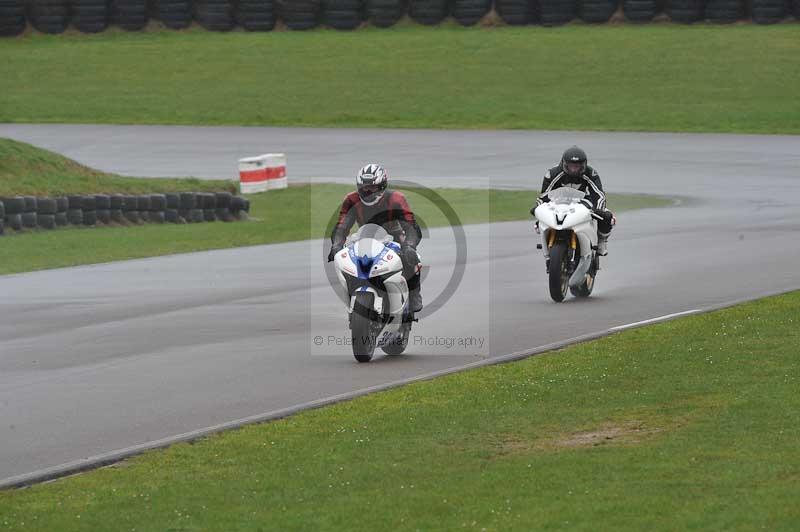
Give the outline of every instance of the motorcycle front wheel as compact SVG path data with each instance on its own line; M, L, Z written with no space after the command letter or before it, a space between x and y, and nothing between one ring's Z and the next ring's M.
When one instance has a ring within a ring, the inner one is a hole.
M549 253L550 258L549 279L549 289L551 297L555 302L562 302L567 295L569 276L568 272L569 260L567 246L566 242L560 242L551 247Z
M378 325L375 313L372 307L372 295L365 293L358 293L350 319L352 347L352 351L355 358L359 363L369 362L373 357L377 339L377 331Z

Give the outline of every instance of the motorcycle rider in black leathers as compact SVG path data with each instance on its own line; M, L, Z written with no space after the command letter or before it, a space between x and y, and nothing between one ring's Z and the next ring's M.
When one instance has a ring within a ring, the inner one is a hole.
M563 153L560 165L550 169L545 173L540 194L537 200L537 206L550 200L545 194L557 188L566 186L574 188L586 193L586 197L581 201L593 212L593 216L598 220L598 240L597 251L599 255L603 256L607 255L607 242L613 226L616 221L612 212L607 209L606 198L600 178L596 170L587 164L587 157L585 152L577 146L572 146ZM533 215L535 207L530 211Z
M420 292L420 275L419 268L420 260L416 248L421 239L422 234L404 194L394 190L387 190L388 182L388 175L385 169L377 164L368 164L361 169L357 176L357 191L349 193L343 200L338 220L331 234L331 248L327 260L332 262L336 254L342 249L351 229L356 222L361 226L368 224L381 225L401 246L400 256L403 264L403 277L407 280L409 291L409 305L412 311L417 312L422 310L422 300Z

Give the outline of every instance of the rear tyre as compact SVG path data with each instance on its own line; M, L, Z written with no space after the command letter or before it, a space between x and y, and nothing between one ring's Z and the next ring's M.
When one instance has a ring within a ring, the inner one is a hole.
M554 245L550 250L549 288L551 298L556 302L562 302L567 294L569 276L568 271L568 263L567 245L564 241Z
M382 345L381 347L385 354L390 355L399 355L403 353L407 346L411 330L411 322L409 321L401 326L400 331L395 335L390 343Z
M350 323L353 355L359 363L369 362L373 358L377 337L377 322L375 319L375 313L373 309L373 295L369 293L357 293L353 311L350 318Z
M596 276L597 268L597 257L595 257L594 262L588 273L585 282L575 288L570 288L570 292L576 297L589 297L592 292Z

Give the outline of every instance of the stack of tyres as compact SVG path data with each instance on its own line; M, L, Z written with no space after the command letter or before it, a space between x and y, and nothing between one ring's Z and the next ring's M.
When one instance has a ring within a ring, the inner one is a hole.
M216 199L216 218L221 221L228 222L233 221L234 219L230 211L232 194L225 192L215 193Z
M196 5L196 18L199 24L208 30L215 31L229 31L233 29L234 25L234 20L233 5L231 0L197 0Z
M57 200L53 198L37 198L37 225L44 229L56 229L56 221L55 219L58 205L57 204Z
M109 19L109 8L106 0L73 0L72 7L72 23L76 29L83 33L98 33L103 31L108 27Z
M617 8L617 0L584 0L580 4L579 15L582 21L589 23L607 23Z
M123 216L128 223L135 224L141 223L141 219L139 215L137 196L133 195L125 195L123 197L122 206Z
M2 198L0 198L0 235L4 235L5 215L5 206Z
M510 25L525 25L539 21L539 7L538 0L495 0L495 9L503 21Z
M183 29L189 27L192 22L194 7L193 0L156 0L156 8L157 16L166 27L172 29Z
M448 16L448 0L410 0L409 10L409 14L412 19L417 22L424 25L435 25L440 23Z
M249 201L244 198L237 196L232 196L231 201L230 212L233 217L238 220L247 220L250 206Z
M150 221L151 199L150 194L144 194L136 196L136 209L141 222L146 223Z
M203 220L206 222L212 222L216 221L216 197L214 193L202 193L197 195L200 203L201 203L203 212Z
M554 26L566 24L576 17L577 11L577 7L576 0L540 0L539 4L541 24L545 26Z
M275 27L276 17L274 0L239 0L237 7L237 20L238 24L248 31L270 31Z
M792 11L793 15L796 19L800 20L800 0L793 0L792 7Z
M453 0L451 13L454 19L460 24L464 26L471 26L476 24L488 13L491 8L491 0Z
M167 205L167 200L165 194L152 194L150 197L150 211L148 217L150 222L153 223L163 224L165 221L165 213Z
M61 197L56 198L56 207L55 222L57 226L62 227L68 225L67 210L68 212L68 199L65 195Z
M193 221L195 214L194 214L197 209L197 198L195 193L187 192L179 193L179 216L184 222L190 223ZM202 210L200 210L201 216L202 219Z
M705 19L711 22L718 23L731 23L735 22L741 18L743 11L743 4L741 0L707 0L705 8Z
M30 0L29 6L29 19L34 28L43 33L56 34L64 32L69 24L69 9L66 0Z
M111 197L104 194L94 194L97 222L108 225L107 224L111 223Z
M25 9L25 0L0 0L0 37L16 36L20 34L24 31L26 26Z
M5 226L16 231L22 230L22 213L24 212L25 204L24 198L19 196L13 197L4 197L0 199L3 203L5 212L4 217Z
M122 224L128 223L123 213L124 196L120 194L115 194L109 197L110 212L109 213L111 221L115 223Z
M332 28L340 30L352 30L356 28L364 21L362 16L363 10L362 0L324 0L323 9L323 18L326 25Z
M787 16L787 4L782 0L752 0L752 18L755 23L760 24L773 24L778 22Z
M176 193L167 193L165 196L166 202L165 217L165 221L169 223L179 223L180 219L179 213L180 199L180 195Z
M690 24L700 20L703 16L705 7L704 0L669 0L668 13L672 21L677 23Z
M128 31L138 31L144 28L148 20L147 0L113 0L113 20L114 24Z
M366 17L371 23L377 27L384 28L390 27L397 23L405 14L407 7L407 0L365 0L365 7Z
M97 222L96 203L96 199L94 195L87 195L82 198L83 216L83 221L84 225L89 226L95 226Z
M321 8L321 0L278 0L278 4L281 18L288 28L294 30L308 30L316 27L319 23Z
M83 197L78 195L67 196L67 209L66 213L69 224L74 225L83 225Z
M37 227L38 216L37 215L37 198L33 196L23 196L24 205L24 209L21 216L23 229L24 228L32 229Z
M626 19L632 22L650 22L655 17L658 8L656 0L623 0L623 9Z

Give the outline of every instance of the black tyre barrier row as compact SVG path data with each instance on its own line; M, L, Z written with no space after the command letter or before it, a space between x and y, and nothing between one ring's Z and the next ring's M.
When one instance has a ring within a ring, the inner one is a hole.
M247 220L250 208L249 200L226 192L209 193L184 192L161 194L124 195L119 194L75 195L54 198L26 196L0 197L0 235L4 234L6 228L21 231L38 228L49 229L71 225L75 226L118 225L136 225L146 223L196 223L222 221Z
M0 0L0 36L14 36L22 33L25 29L26 25L25 8L25 4L24 0Z
M238 24L247 31L269 31L273 29L275 25L277 17L275 7L273 0L239 0L238 7L236 14Z
M0 37L16 36L24 32L28 22L39 32L54 34L62 33L71 25L83 33L99 33L113 25L129 31L138 31L145 27L151 17L159 20L169 29L184 29L195 21L210 31L230 31L238 26L248 31L271 31L280 19L291 30L308 30L321 25L340 30L354 30L366 22L378 27L391 27L407 14L420 25L437 25L449 17L465 27L476 24L494 8L498 16L509 25L541 24L547 26L562 25L576 18L591 23L606 23L621 5L625 19L631 22L649 22L663 11L676 23L690 23L705 20L715 23L731 23L748 17L758 24L772 24L791 16L800 19L800 0L0 0Z
M492 4L492 0L453 0L451 10L451 14L455 21L464 26L471 26L476 24L491 10Z
M409 16L415 21L424 25L435 25L440 23L449 15L448 4L448 0L410 0L409 11Z

